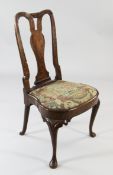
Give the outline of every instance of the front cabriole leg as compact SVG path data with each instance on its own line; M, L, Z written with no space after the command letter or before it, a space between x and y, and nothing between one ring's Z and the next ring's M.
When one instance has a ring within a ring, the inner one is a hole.
M60 120L51 120L47 118L45 119L47 120L45 120L48 126L50 132L52 144L53 149L53 153L52 158L49 164L50 168L55 169L53 168L57 168L58 165L57 160L56 154L57 144L57 136L58 130L61 126L62 127L63 124L67 125L68 122L63 120L64 121Z
M98 100L97 104L92 108L92 112L89 126L89 134L91 137L95 137L96 135L92 130L93 124L98 110L100 105L100 100Z

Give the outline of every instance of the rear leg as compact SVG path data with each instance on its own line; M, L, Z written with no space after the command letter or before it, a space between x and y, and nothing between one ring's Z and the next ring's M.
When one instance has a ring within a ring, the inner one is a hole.
M90 118L89 130L89 134L91 137L95 137L96 135L97 134L93 132L92 129L95 118L100 105L100 100L98 100L97 104L92 108L91 119Z
M21 132L20 131L20 135L24 135L26 131L27 127L28 119L29 117L30 105L25 105L24 117L23 128Z

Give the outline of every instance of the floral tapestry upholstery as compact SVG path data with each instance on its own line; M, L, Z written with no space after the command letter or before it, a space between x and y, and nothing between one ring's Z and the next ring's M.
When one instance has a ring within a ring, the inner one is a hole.
M98 93L96 89L88 85L79 83L75 83L59 80L58 81L34 90L30 92L31 97L32 96L40 102L44 107L55 110L65 110L77 107L82 104L89 101L94 98L97 94Z

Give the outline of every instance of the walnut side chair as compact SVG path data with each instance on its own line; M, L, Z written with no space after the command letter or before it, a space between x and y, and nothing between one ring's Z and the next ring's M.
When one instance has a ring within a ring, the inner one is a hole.
M23 84L24 102L25 106L24 117L23 129L20 133L20 135L24 135L26 131L29 116L30 106L35 105L38 109L41 114L43 121L47 123L50 132L52 144L53 151L51 160L49 164L50 168L55 168L58 166L56 154L57 140L57 133L58 129L64 125L66 125L70 122L72 118L92 108L92 112L89 125L89 135L94 138L96 135L92 130L92 128L100 103L98 96L99 94L97 90L91 86L85 84L79 83L75 83L62 80L61 69L58 60L57 50L57 46L56 31L54 18L53 14L51 10L44 10L37 13L32 13L20 12L16 14L15 19L15 30L16 38L20 56L22 66L23 70ZM24 49L20 33L19 26L19 18L24 17L29 21L31 35L30 40L31 47L33 51L36 58L37 66L37 75L36 75L34 84L31 88L29 82L30 74ZM50 77L45 64L44 55L45 40L42 31L42 19L44 15L49 15L51 24L52 44L52 51L53 63L55 70L55 78L53 81ZM34 19L38 20L36 25Z

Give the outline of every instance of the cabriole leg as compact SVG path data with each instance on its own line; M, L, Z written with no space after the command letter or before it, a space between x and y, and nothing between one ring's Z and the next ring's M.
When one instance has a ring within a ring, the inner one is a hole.
M62 127L63 123L64 122L58 121L46 120L47 125L48 125L51 137L52 145L53 149L53 153L52 158L49 164L50 168L54 168L52 169L57 168L58 165L57 160L56 154L57 144L57 133L59 128Z
M93 124L98 110L100 105L100 100L98 100L97 104L92 108L92 112L89 126L89 134L91 137L95 137L96 135L92 130Z
M27 127L28 119L29 117L30 105L26 106L28 105L25 105L24 118L23 128L21 132L20 131L20 135L24 135L26 131Z

